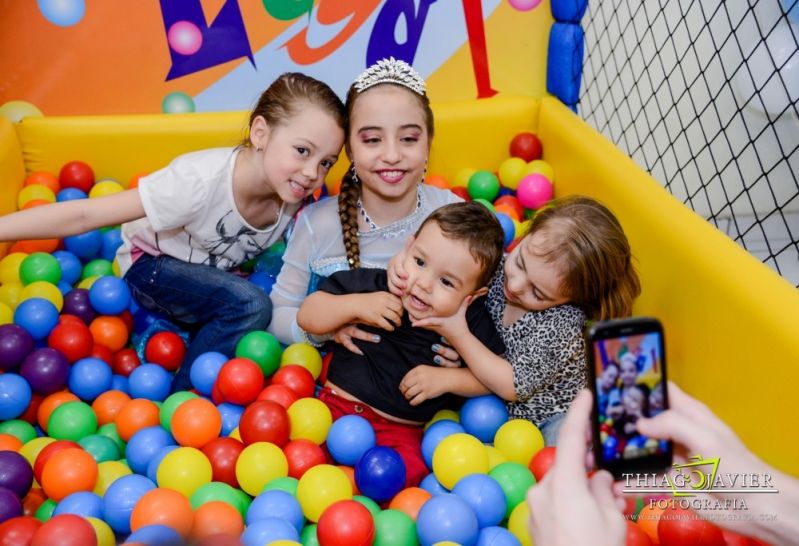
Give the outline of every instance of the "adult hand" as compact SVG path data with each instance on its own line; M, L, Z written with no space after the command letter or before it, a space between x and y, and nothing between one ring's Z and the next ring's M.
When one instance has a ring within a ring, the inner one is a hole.
M376 343L380 341L380 336L363 330L356 325L347 325L336 331L334 335L334 341L356 354L363 356L363 353L353 341L355 338L367 342Z

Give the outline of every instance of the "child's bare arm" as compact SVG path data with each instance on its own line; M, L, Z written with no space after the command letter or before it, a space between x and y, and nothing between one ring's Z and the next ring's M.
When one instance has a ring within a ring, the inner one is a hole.
M400 390L413 407L427 400L438 397L446 393L451 393L466 397L472 397L490 393L489 389L478 380L468 368L444 368L426 365L419 365L408 372L400 383Z
M395 296L387 292L378 292L359 294L350 294L336 295L321 291L317 291L306 297L297 315L298 325L307 332L314 335L321 335L333 332L350 323L361 323L392 331L401 320L402 308L401 301Z
M102 227L124 223L144 217L145 213L137 188L111 195L98 198L74 200L27 209L0 217L0 241L13 241L29 239L39 239L58 238L81 233Z

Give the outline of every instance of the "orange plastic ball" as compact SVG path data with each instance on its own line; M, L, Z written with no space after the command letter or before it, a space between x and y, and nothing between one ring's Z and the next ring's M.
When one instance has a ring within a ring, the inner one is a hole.
M44 171L34 171L25 178L23 185L26 186L34 184L39 184L48 187L56 195L61 189L59 181L57 176L51 173Z
M430 493L419 487L410 487L402 490L392 499L389 505L389 509L394 509L403 512L416 521L419 512L423 504L433 496Z
M654 504L651 505L645 505L640 511L636 519L636 523L650 539L654 544L658 544L658 526L660 518L665 509Z
M425 177L424 182L429 185L443 189L450 189L451 185L443 176L435 174L430 174Z
M510 205L505 203L495 204L494 207L495 212L499 213L503 213L516 220L516 221L520 221L521 219L518 212L516 208Z
M232 537L236 537L240 536L244 529L244 524L241 513L235 508L226 502L220 501L209 501L198 507L194 514L194 524L191 533L195 539L201 539L215 535L227 535Z
M122 319L116 316L99 316L92 321L89 327L95 342L108 348L113 352L120 350L127 344L129 333L125 323Z
M167 488L156 488L145 493L134 506L130 520L131 530L135 532L139 528L149 525L164 525L177 531L185 539L191 531L194 517L191 505L188 499L177 491Z
M119 413L131 400L130 395L118 390L110 390L99 395L92 404L92 408L97 416L99 426L114 422Z
M37 420L40 427L46 432L50 416L55 409L66 402L75 401L79 401L78 397L70 392L65 391L61 391L49 395L42 400L37 412Z
M114 422L116 426L118 434L123 441L128 442L137 431L147 427L160 425L159 407L153 402L146 399L134 399L124 406L117 415Z
M353 495L360 495L360 491L357 486L355 479L354 468L350 466L340 465L336 466L343 471L347 476L351 483Z
M69 494L81 491L92 491L97 481L98 471L97 463L89 453L80 448L68 448L55 453L45 464L42 476L42 487L46 495L56 501L60 501Z
M60 243L60 239L44 239L40 240L25 240L14 243L9 249L8 254L19 252L29 254L37 252L50 253L54 252L58 247Z
M213 403L203 398L196 398L185 401L175 410L171 422L171 431L176 441L182 446L189 447L202 448L211 441L219 437L222 426L221 414Z
M18 452L23 445L21 441L16 437L12 435L2 433L4 434L0 434L0 451L13 451Z

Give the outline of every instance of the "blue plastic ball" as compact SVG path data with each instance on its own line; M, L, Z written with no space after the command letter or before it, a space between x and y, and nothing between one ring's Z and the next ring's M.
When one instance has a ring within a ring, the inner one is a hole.
M21 376L15 373L5 373L0 376L0 421L3 421L16 418L24 413L31 401L32 393L31 389L27 381Z
M123 534L130 533L130 517L135 505L142 496L149 491L156 488L155 483L147 478L136 474L121 476L109 486L103 496L103 518L114 531Z
M93 492L83 491L70 494L62 499L56 506L53 512L53 516L64 514L72 514L84 517L92 517L102 519L102 498Z
M271 517L276 517L286 520L294 526L298 533L301 531L305 521L301 506L295 496L285 491L277 489L272 489L261 493L254 498L247 511L246 518L246 523L248 526L258 521Z
M417 517L417 532L419 540L422 546L431 546L439 542L450 541L465 546L473 546L476 542L479 530L477 518L472 509L464 500L453 494L435 495L422 505Z
M81 190L77 188L69 187L71 188L65 188L59 191L56 196L56 201L61 202L88 198L87 194Z
M190 372L190 379L192 384L202 395L211 396L213 386L216 381L221 367L229 360L227 356L221 353L212 351L200 354L191 365Z
M272 288L276 281L276 277L269 274L263 271L257 271L251 275L248 280L263 290L266 295L271 294Z
M129 394L129 381L127 377L118 374L114 374L112 378L112 383L111 390L118 390L127 394Z
M129 307L131 295L130 290L127 284L123 279L109 275L101 277L94 282L89 290L89 300L93 308L99 313L105 315L116 315L123 312Z
M225 402L218 405L217 407L222 419L222 427L220 435L223 436L228 436L239 424L240 420L245 408L235 404Z
M125 543L137 543L146 544L150 546L184 546L185 542L179 533L174 529L168 526L167 525L149 525L141 527L129 535Z
M419 486L433 496L443 494L451 492L443 486L437 479L431 471L421 482Z
M62 272L62 276L61 280L73 286L81 277L82 269L82 265L78 257L74 254L65 250L58 250L52 253L58 262Z
M422 455L428 468L432 470L432 461L433 453L440 442L446 437L452 434L465 432L464 427L455 421L448 419L443 419L432 423L425 432L422 440L421 449Z
M354 466L363 454L376 445L376 437L372 425L365 419L357 415L346 415L336 420L329 429L326 439L328 450L335 461L345 466Z
M72 291L73 287L68 283L62 280L60 280L57 285L56 285L60 292L61 292L62 296L66 296L68 293Z
M406 471L405 464L396 450L386 446L376 446L365 452L357 462L354 469L355 482L362 494L379 503L389 500L395 496L405 485L406 479Z
M496 480L485 474L471 474L460 479L453 488L452 493L464 500L474 511L480 528L498 525L504 519L506 512L506 499L502 488Z
M92 401L102 393L112 388L113 373L111 368L107 363L100 359L92 357L88 357L79 360L74 363L69 372L68 383L69 390L80 398L85 401Z
M80 258L86 260L95 258L99 253L102 246L102 237L99 230L92 230L72 236L68 236L63 239L65 248Z
M128 383L129 393L132 398L145 398L154 401L163 401L169 394L171 386L172 375L160 365L146 363L141 365L133 370L128 377Z
M118 248L123 244L121 232L120 228L113 228L102 233L102 243L100 257L111 262L115 259Z
M521 543L511 532L504 528L498 526L484 527L480 531L475 546L522 546Z
M129 466L135 473L145 475L150 461L162 448L177 444L171 434L160 426L152 426L143 428L134 433L127 444L125 454Z
M515 236L515 226L512 219L507 214L500 212L494 212L503 230L504 236L504 246L506 247L514 240Z
M283 519L275 517L267 517L247 526L240 538L243 546L262 546L280 540L291 540L297 542L300 540L298 531L291 523Z
M482 443L492 443L497 430L507 421L509 415L504 401L493 394L490 394L467 399L463 405L460 414L460 422L467 433L477 437Z
M168 445L158 450L151 458L147 465L146 476L155 483L157 483L157 474L158 468L166 455L180 446L175 445Z
M20 303L16 308L14 312L14 323L25 329L31 336L35 340L42 340L46 338L58 322L59 313L57 308L48 300L41 298L30 298Z

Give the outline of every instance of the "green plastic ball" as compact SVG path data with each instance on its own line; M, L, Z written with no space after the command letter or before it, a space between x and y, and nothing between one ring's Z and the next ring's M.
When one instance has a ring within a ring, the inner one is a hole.
M124 453L126 448L126 442L122 440L118 433L115 423L105 423L107 424L100 426L96 433L105 436L111 439L116 444L119 449L120 453Z
M470 176L467 188L469 194L472 199L484 199L491 202L496 198L500 188L499 180L495 174L486 170L479 170Z
M380 513L381 509L375 501L368 497L361 495L354 495L351 499L358 502L367 508L373 517Z
M375 530L375 537L374 546L414 546L418 544L415 521L405 513L394 509L387 509L374 516Z
M4 434L8 434L17 438L24 444L37 437L38 436L34 427L28 422L18 419L14 419L0 423L0 433Z
M19 269L19 276L23 286L38 281L44 281L56 285L61 279L62 273L61 268L56 258L49 254L41 252L34 252L22 260Z
M473 200L473 201L481 204L487 208L487 209L493 213L495 212L495 208L491 202L485 199L479 198L478 198Z
M114 275L112 262L104 259L94 259L85 264L82 271L81 278L83 280L91 277L112 276Z
M198 396L194 393L189 391L179 391L168 396L163 403L159 413L160 423L163 428L171 433L171 420L177 408L185 402Z
M39 506L35 513L35 518L42 522L48 521L52 516L54 510L55 510L57 503L51 499L48 498Z
M270 376L279 368L282 351L279 343L273 335L264 331L252 331L241 338L236 347L235 353L236 357L245 357L257 363L266 378Z
M195 510L207 502L216 501L224 502L235 508L241 513L242 517L246 519L246 512L249 504L237 494L236 489L224 482L211 482L201 486L191 495L190 502L191 506Z
M76 442L89 435L96 433L98 428L98 424L96 415L90 406L84 402L80 401L71 401L58 406L52 413L48 421L47 430L49 436L58 440L71 440Z
M507 503L506 517L509 517L514 508L520 503L524 501L526 492L531 486L535 484L535 479L528 467L516 462L506 462L499 464L490 470L488 475L497 481L505 495Z
M320 546L317 534L317 524L309 524L303 528L300 538L301 544L304 546Z
M115 461L119 459L121 455L119 448L115 442L107 436L99 434L91 434L79 440L79 445L93 457L97 463L108 461Z
M298 484L298 479L289 476L272 479L265 485L262 491L275 490L282 490L294 496L296 496Z

